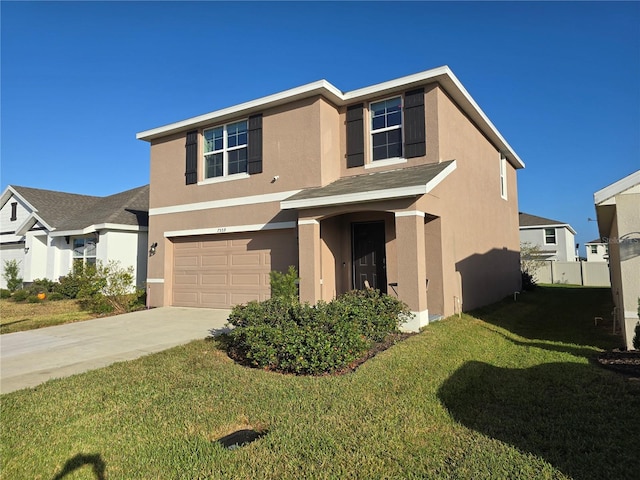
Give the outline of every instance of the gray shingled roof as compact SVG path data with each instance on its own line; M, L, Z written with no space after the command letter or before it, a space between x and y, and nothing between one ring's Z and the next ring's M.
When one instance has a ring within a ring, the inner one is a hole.
M454 161L452 160L446 162L416 166L394 170L371 173L341 178L326 186L306 189L291 196L285 201L303 200L366 192L424 185L433 179Z
M566 222L562 222L521 212L519 212L519 223L520 227L538 226L545 225L567 225Z
M148 211L149 185L140 187L106 197L100 197L83 195L17 186L12 186L20 195L36 209L39 216L49 225L59 231L68 230L79 230L92 225L107 223L126 225L148 226Z

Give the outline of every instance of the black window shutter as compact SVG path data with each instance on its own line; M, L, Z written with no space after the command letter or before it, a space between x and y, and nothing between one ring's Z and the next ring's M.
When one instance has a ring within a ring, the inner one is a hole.
M261 173L263 169L262 165L263 147L262 120L262 114L258 114L253 116L249 117L248 124L248 173L253 174Z
M424 156L426 152L424 94L424 88L405 92L404 105L405 151L405 158Z
M348 106L346 115L347 159L347 169L364 165L364 135L363 112L363 104Z
M198 160L197 156L198 134L198 130L186 132L186 160L185 181L186 185L195 184L197 183L197 166Z

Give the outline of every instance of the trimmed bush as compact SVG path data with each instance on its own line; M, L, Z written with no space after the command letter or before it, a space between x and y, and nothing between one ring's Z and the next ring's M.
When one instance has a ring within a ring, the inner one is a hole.
M26 289L29 291L31 295L36 295L39 293L48 293L53 292L56 286L56 282L50 280L45 278L46 279L35 279Z
M47 295L47 299L50 301L59 301L64 299L65 298L61 293L55 292L53 292Z
M33 295L29 294L26 300L29 303L41 303L43 300L44 299L40 299L37 295Z
M25 301L29 296L30 295L29 291L25 289L15 291L12 295L12 300L19 302Z
M0 299L8 299L11 297L11 293L10 290L6 289L0 289Z
M377 342L384 340L389 334L398 332L401 314L408 314L408 308L403 303L376 290L349 292L328 303L320 302L315 306L291 302L285 297L276 297L263 302L252 302L234 307L228 321L235 327L227 336L228 353L237 360L255 367L288 373L318 375L342 369L362 357Z
M293 266L289 266L287 273L284 273L276 271L271 271L270 276L271 298L281 298L291 303L296 303L299 301L298 290L298 282L299 280L296 268Z
M537 284L534 277L527 271L521 271L521 287L522 291L531 291L535 289L537 285Z

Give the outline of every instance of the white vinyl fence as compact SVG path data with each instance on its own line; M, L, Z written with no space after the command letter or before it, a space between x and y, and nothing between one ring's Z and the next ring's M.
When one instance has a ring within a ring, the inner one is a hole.
M556 284L563 284L610 287L609 265L605 262L588 262L584 261L576 262L567 262L545 261L543 266L536 270L534 277L537 283Z

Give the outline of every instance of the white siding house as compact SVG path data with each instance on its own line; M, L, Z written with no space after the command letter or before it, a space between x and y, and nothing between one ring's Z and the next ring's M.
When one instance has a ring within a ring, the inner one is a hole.
M608 244L601 239L595 239L585 244L586 252L586 258L588 262L608 262L609 256L609 249Z
M43 278L54 280L69 273L75 259L87 263L116 260L125 268L133 266L137 285L142 285L146 277L148 216L149 185L105 197L89 196L9 185L0 198L0 267L4 273L4 262L10 260L18 260L22 279L26 283ZM6 288L6 281L1 277L0 288Z

